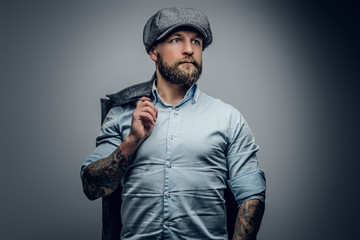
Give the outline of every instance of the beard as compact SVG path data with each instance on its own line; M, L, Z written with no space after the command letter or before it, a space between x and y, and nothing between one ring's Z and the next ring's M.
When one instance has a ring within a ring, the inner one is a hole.
M194 59L191 56L184 59L175 63L174 65L170 65L163 61L163 59L159 53L157 53L158 64L158 68L159 72L163 77L167 81L173 84L180 85L188 88L192 86L199 78L201 74L202 70L202 64L200 64ZM185 62L192 62L193 65L187 65L179 66Z

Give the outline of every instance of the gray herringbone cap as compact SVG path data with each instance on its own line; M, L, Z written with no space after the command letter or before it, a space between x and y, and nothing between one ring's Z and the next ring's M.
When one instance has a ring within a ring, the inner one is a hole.
M195 29L201 33L203 37L203 49L204 49L211 44L213 39L209 21L206 15L200 11L196 9L190 8L184 8L175 7L171 8L165 8L160 10L149 19L146 24L144 28L143 35L143 41L148 54L153 45L158 41L165 37L170 33L177 28L182 27L191 27Z

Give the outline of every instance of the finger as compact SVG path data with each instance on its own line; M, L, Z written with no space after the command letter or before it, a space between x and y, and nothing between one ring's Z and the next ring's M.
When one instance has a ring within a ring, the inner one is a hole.
M144 96L140 98L140 100L145 101L150 101L150 98Z
M152 117L155 123L157 118L157 113L154 109L149 106L144 106L146 107L143 107L136 109L136 112L148 112Z
M150 101L150 98L146 97L142 97L137 101L137 105L136 103L137 107L141 106L143 102L148 101Z
M154 115L157 115L158 111L158 110L155 106L154 104L149 101L145 100L144 102L142 99L140 99L137 104L137 106L138 108L149 107L153 109L153 112L154 110L156 114Z
M150 123L152 126L155 125L155 122L152 115L150 113L146 112L140 112L139 115L140 119L144 122L146 123Z
M144 100L140 99L139 99L136 104L137 109L138 108L143 104Z

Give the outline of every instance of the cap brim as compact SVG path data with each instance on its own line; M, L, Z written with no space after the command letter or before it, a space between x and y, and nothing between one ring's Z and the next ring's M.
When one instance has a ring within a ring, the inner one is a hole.
M184 27L189 27L193 28L199 32L201 34L202 34L204 39L208 38L206 33L202 28L195 24L191 24L187 23L185 24L181 24L175 25L171 27L165 31L160 35L157 37L156 41L160 41L172 32L177 28Z

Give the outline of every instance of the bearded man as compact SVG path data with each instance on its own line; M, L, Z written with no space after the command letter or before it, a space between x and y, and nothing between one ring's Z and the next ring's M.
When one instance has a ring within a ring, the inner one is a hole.
M155 62L156 70L150 82L135 85L109 97L118 103L109 112L101 128L101 132L96 141L97 146L93 153L84 161L81 171L84 191L87 197L92 200L109 195L121 185L122 189L121 217L122 221L121 239L228 239L225 208L224 191L228 185L234 195L239 207L233 239L255 239L259 228L264 210L265 190L265 177L263 171L259 169L256 154L259 148L244 118L237 109L200 91L197 81L202 71L202 51L211 44L213 39L208 18L197 9L183 8L160 9L145 25L143 37L145 48L151 59Z

